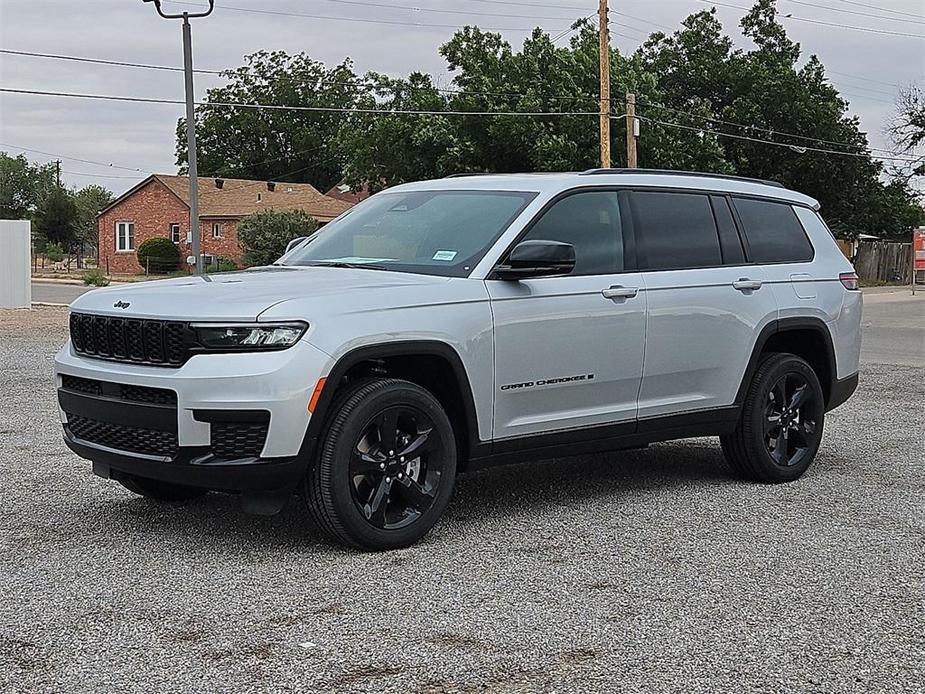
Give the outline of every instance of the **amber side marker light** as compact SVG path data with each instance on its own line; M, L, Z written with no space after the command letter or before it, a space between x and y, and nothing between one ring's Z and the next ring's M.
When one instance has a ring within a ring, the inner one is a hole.
M314 412L323 390L326 382L326 377L321 377L318 381L309 402L307 409L310 413L314 413Z
M842 273L839 275L839 279L845 288L854 291L860 290L858 274L851 272L853 273Z

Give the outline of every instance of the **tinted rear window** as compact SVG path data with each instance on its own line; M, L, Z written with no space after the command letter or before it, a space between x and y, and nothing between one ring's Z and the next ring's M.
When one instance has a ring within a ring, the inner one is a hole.
M750 259L757 263L803 262L811 260L814 254L813 249L800 222L792 207L788 204L744 198L735 198L735 206L740 218L749 247Z
M720 245L709 196L700 194L650 192L633 192L632 197L636 235L648 269L680 269L718 266L722 264Z

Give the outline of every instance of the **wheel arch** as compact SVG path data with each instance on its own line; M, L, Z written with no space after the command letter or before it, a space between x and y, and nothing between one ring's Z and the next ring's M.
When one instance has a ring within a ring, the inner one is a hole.
M465 469L465 463L481 445L474 397L466 369L457 350L447 343L437 340L415 340L381 343L354 348L340 357L327 375L325 385L314 408L300 455L306 460L311 460L314 455L325 424L330 415L338 392L352 380L367 376L387 376L411 381L425 388L438 399L452 422L456 434L459 456L459 469Z
M769 352L788 352L805 359L816 373L822 386L827 410L832 400L833 388L837 378L836 358L833 339L828 327L820 318L786 318L773 321L764 328L759 335L753 348L747 367L736 396L735 405L742 407L747 391L761 360L762 355Z

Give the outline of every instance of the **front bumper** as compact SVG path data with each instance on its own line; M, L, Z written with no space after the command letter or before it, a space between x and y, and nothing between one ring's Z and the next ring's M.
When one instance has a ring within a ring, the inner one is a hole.
M317 380L330 368L330 357L303 340L288 350L263 353L196 355L179 368L156 367L86 358L76 354L68 342L55 359L61 421L65 431L65 442L75 453L94 462L94 471L103 476L135 475L179 484L234 492L267 491L295 485L304 472L306 463L301 453L310 416L307 406ZM138 402L126 389L151 389L176 395L161 401ZM253 425L260 438L245 436L246 453L234 454L236 437ZM73 386L81 378L102 385L102 389L80 392ZM225 426L232 443L217 444L215 427Z

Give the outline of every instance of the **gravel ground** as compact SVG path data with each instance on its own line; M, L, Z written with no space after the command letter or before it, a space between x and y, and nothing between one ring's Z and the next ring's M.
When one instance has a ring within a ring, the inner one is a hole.
M695 692L913 692L925 689L925 507L921 368L866 364L859 394L828 418L826 437L814 468L798 483L771 487L731 480L714 439L656 445L645 451L548 461L462 476L447 517L419 547L385 554L358 554L322 544L308 529L307 514L296 500L277 518L244 516L230 497L214 494L184 505L154 506L91 474L89 464L69 453L60 440L51 374L53 352L65 337L64 310L0 313L0 537L0 690L107 692L303 691L496 692L546 691Z

